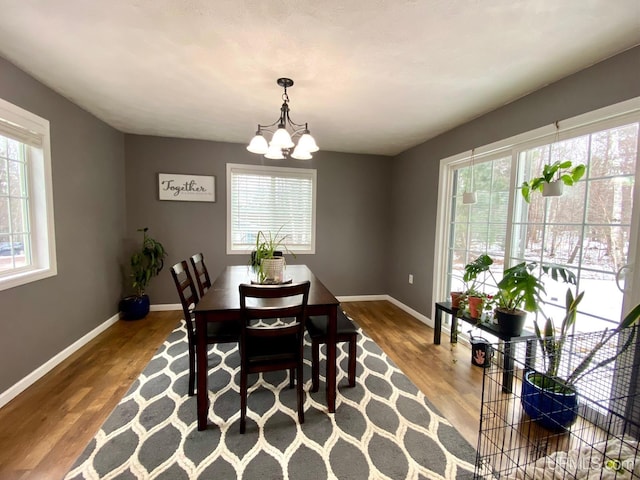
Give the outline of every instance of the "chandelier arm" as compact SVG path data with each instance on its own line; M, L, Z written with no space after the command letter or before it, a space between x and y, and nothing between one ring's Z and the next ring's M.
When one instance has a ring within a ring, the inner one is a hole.
M302 124L298 124L294 122L290 119L288 115L287 116L287 120L290 125L295 129L299 129L297 130L304 129L308 129L307 124L308 126L308 123Z
M295 128L293 132L291 133L291 137L295 137L294 136L303 134L306 130L307 131L306 125L301 125L303 126L295 126L301 128ZM293 123L292 125L294 125Z
M269 129L279 124L280 123L280 119L278 119L271 124L265 125L258 124L259 129L264 130L271 133L274 131Z

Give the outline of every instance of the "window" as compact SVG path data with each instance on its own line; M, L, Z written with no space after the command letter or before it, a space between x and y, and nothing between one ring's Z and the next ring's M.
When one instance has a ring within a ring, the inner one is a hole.
M466 163L453 167L453 187L450 198L451 208L450 232L452 241L449 245L447 275L447 288L451 291L461 291L465 288L462 279L465 265L485 252L493 258L494 264L491 269L494 274L501 274L504 262L509 194L509 181L511 173L511 157L502 155L492 157L477 159L470 165ZM477 204L464 204L462 198L465 191L477 193ZM481 281L490 281L490 276L486 275Z
M49 122L5 101L0 100L0 290L6 289L51 276L56 274L56 267L49 144Z
M637 284L639 277L632 264L637 255L640 221L640 201L636 179L640 167L638 147L640 124L640 98L562 122L566 125L558 137L551 126L478 149L474 173L478 204L462 205L461 196L470 181L470 155L466 153L442 161L440 173L439 213L435 265L438 276L434 280L434 299L446 299L450 290L461 290L464 265L482 253L488 253L499 265L494 274L499 280L503 268L525 261L533 261L558 264L574 272L578 280L577 291L586 291L576 324L576 331L602 330L619 321L622 313L639 302ZM545 199L537 192L532 195L530 205L524 201L518 186L542 170L542 165L560 159L570 159L587 167L584 177L574 186L566 187L563 197ZM554 318L562 318L567 285L542 277L547 293L545 312ZM624 273L630 274L625 288ZM488 284L487 293L492 293L492 286ZM528 321L532 329L532 314ZM635 287L629 288L630 279Z
M316 188L316 170L308 169L273 167L233 164L227 164L227 254L248 253L254 249L258 231L286 236L285 244L291 252L310 254L315 253L315 210Z
M546 144L519 152L519 162L521 177L517 183L540 172L544 164L561 159L572 159L574 165L580 163L588 166L584 178L571 188L566 188L563 196L546 198L537 194L531 198L531 205L524 202L521 195L516 196L516 217L513 223L512 262L531 261L560 264L577 275L577 290L586 292L580 307L581 316L576 323L576 331L597 331L614 326L620 319L624 294L618 287L615 276L628 262L632 228L633 197L638 155L638 121L596 131L590 134L576 136L560 142ZM567 285L549 281L545 283L549 305L545 311L554 318L562 318Z

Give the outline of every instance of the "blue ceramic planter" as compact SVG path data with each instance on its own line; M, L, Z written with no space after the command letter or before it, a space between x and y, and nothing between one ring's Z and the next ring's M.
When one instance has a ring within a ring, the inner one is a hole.
M572 425L577 418L578 410L577 395L575 391L567 393L561 393L543 389L538 386L531 381L532 376L544 376L538 372L530 371L525 373L522 385L522 396L521 401L524 410L530 418L540 425L547 429L554 431L561 431Z
M149 313L150 307L150 303L148 295L144 295L140 296L132 296L126 297L120 301L119 308L121 312L121 318L125 320L136 320L144 318Z

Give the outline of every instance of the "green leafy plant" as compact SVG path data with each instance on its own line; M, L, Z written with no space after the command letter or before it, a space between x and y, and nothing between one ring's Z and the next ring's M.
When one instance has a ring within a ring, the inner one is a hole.
M481 312L489 309L490 302L487 294L479 289L485 283L478 280L478 276L482 273L488 271L493 261L488 255L484 254L478 257L473 261L465 265L465 271L463 278L466 288L460 297L460 302L457 313L459 317L469 313L469 297L476 297L481 299L481 303L480 308Z
M496 307L508 312L514 312L521 309L530 312L538 311L542 298L542 294L546 293L544 286L536 272L537 269L541 269L541 273L550 275L552 279L557 280L562 279L565 283L576 284L575 273L556 265L541 265L536 262L522 262L504 271L503 278L497 283L498 293L493 297Z
M569 159L564 161L557 161L552 164L548 164L543 167L543 171L541 176L533 178L528 181L523 182L520 187L522 195L527 203L529 203L531 194L536 191L542 192L545 183L551 183L555 181L562 181L565 185L570 186L574 185L584 175L586 168L584 164L579 164L574 167Z
M285 243L287 236L279 234L284 226L281 226L275 234L268 232L258 231L256 238L255 250L251 253L251 264L257 274L258 282L263 283L266 281L266 274L263 267L263 260L268 259L272 259L282 255L282 249L296 258L294 253L290 251Z
M132 285L138 297L143 296L152 278L158 275L164 266L164 259L167 254L162 244L148 235L148 227L137 230L143 233L143 239L141 249L133 254L130 260Z
M564 378L559 378L558 373L561 363L564 345L572 328L576 321L578 307L584 296L584 291L574 297L571 289L567 289L565 304L565 315L558 329L552 320L540 311L545 320L544 326L541 330L536 320L534 325L536 335L544 357L546 374L533 376L532 381L541 388L565 393L575 390L575 383L585 375L612 362L633 344L635 331L634 329L621 347L617 347L615 353L591 366L597 354L603 347L611 342L620 331L635 324L640 317L640 304L630 311L614 329L601 332L599 340L576 367L569 372Z
M502 279L498 281L490 270L493 260L486 254L482 254L472 262L466 265L463 279L468 285L470 293L485 297L485 309L489 309L494 306L511 313L521 309L532 313L538 310L542 296L546 292L537 272L539 268L542 274L549 274L553 280L560 280L570 284L576 284L576 277L572 272L560 266L547 264L541 265L536 262L522 262L504 271ZM497 293L491 297L477 291L480 284L477 280L478 274L487 271L497 286Z
M493 264L493 260L486 254L482 254L473 261L465 265L465 272L463 276L463 280L467 287L466 294L468 295L479 294L478 287L483 284L478 282L478 275L489 270L491 265Z

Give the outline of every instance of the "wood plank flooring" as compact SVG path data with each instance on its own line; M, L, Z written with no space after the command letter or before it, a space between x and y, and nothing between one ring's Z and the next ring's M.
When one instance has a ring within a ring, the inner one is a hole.
M0 410L0 480L57 480L62 478L182 316L180 311L169 312L152 312L146 319L130 322L120 321L62 363ZM433 346L433 330L389 302L344 302L343 307L425 394L446 418L475 446L479 420L482 369L471 365L469 349L459 344L451 351L445 335L441 346Z

